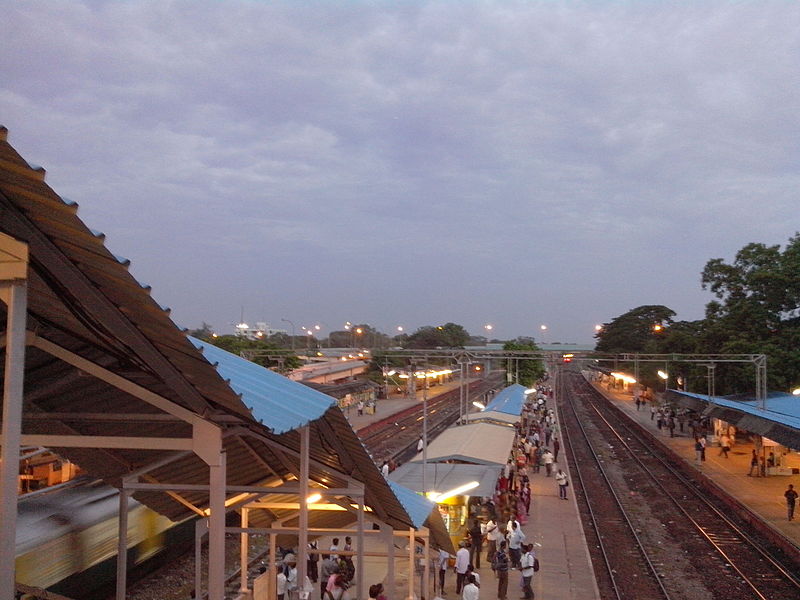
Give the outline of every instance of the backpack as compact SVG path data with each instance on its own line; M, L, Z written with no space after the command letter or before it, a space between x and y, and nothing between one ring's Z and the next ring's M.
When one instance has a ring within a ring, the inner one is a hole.
M540 564L539 563L538 558L534 557L533 567L533 571L536 572L538 572L540 568Z

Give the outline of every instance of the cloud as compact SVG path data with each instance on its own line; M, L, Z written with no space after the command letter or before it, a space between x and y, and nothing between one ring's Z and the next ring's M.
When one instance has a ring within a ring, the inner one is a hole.
M9 3L1 55L0 113L15 146L29 159L46 166L55 191L79 201L88 225L107 231L111 248L126 255L187 322L219 321L242 303L262 312L337 313L348 300L377 319L427 322L450 309L474 329L494 310L500 335L531 333L530 322L560 320L562 330L577 339L590 326L664 293L688 316L699 316L705 298L696 282L705 259L730 254L749 241L781 242L788 239L796 205L800 7L790 3L608 4L501 2L464 3L80 2ZM229 285L228 297L199 294L202 280ZM250 275L274 259L283 270L269 268L269 286ZM448 290L426 298L447 272ZM527 299L544 289L548 299L531 307ZM616 275L622 270L637 273L634 280ZM251 317L277 320L278 314L255 314ZM562 310L568 296L573 313Z

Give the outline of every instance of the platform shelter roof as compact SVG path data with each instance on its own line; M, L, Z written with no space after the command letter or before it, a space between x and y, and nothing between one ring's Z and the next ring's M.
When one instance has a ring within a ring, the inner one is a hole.
M417 492L421 492L423 488L423 471L425 475L425 484L429 490L441 493L457 488L472 482L478 482L478 486L469 491L468 495L487 497L493 494L502 469L501 465L484 465L441 463L434 462L426 465L419 463L405 463L390 474L389 479Z
M159 441L193 441L193 423L221 428L227 463L228 486L272 485L294 479L299 468L300 436L297 428L307 423L311 429L311 482L321 486L347 488L351 479L364 483L367 502L383 522L402 529L413 523L332 398L268 372L256 372L249 363L221 359L215 350L191 341L150 294L150 287L139 283L128 271L129 261L114 255L106 246L104 234L90 230L78 216L76 203L60 198L44 181L44 170L28 164L7 141L7 129L0 127L0 232L27 245L29 254L27 285L27 347L24 360L23 435L95 438L137 437L144 441L136 447L63 447L53 442L49 447L113 486L119 486L122 478L141 473L146 482L178 486L209 483L208 465L192 450L163 449ZM133 497L171 519L179 520L208 508L209 492L193 490L176 493L137 491ZM5 327L7 308L0 302L0 326Z
M500 412L517 416L521 415L526 397L525 395L526 387L515 383L501 390L486 406L485 411L489 411Z
M512 427L521 420L518 415L496 411L488 410L481 410L467 415L467 422L484 422L511 427Z
M800 450L800 398L784 393L769 393L762 410L761 403L749 396L721 397L687 392L679 390L669 390L669 398L706 416L717 418L734 425L739 428L761 435L793 449Z
M515 431L507 427L486 423L477 423L460 426L450 427L428 444L427 462L458 462L471 464L494 465L505 465L512 447ZM418 453L411 462L422 463L422 453Z

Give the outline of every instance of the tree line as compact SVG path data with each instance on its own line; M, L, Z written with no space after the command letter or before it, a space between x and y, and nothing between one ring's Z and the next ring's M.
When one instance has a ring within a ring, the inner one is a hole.
M768 390L788 391L800 385L800 234L795 234L785 246L750 243L740 249L730 263L718 258L708 260L701 274L701 286L715 296L706 306L704 318L694 321L675 321L676 313L664 305L648 305L634 308L604 324L595 336L597 340L596 351L609 353L708 354L763 354L767 356ZM715 386L717 394L749 393L754 387L754 366L748 365L719 363L715 370ZM708 374L704 366L672 365L673 376L687 379L690 391L704 391ZM643 374L643 383L653 386L658 385L655 369L664 369L662 365L651 365Z

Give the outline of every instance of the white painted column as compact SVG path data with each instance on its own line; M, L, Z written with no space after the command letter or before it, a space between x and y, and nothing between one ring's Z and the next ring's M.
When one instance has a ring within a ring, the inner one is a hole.
M246 594L248 591L248 564L249 542L249 534L242 532L240 540L240 565L241 571L240 590L240 594ZM249 509L244 506L241 510L241 526L243 529L249 527Z
M268 583L268 594L269 600L276 600L277 596L277 580L278 568L276 562L276 556L277 552L276 543L276 533L269 533L269 571L270 575ZM274 521L271 526L275 525Z
M424 568L424 580L423 589L420 595L429 598L431 597L430 592L431 585L430 576L430 557L429 552L430 548L429 531L424 529L423 546Z
M2 449L2 461L0 461L0 599L14 599L15 579L15 549L18 491L19 460L21 432L25 350L25 338L27 299L27 289L24 282L16 281L2 285L8 307L6 335L6 351L3 398Z
M209 529L208 596L209 600L224 600L225 556L225 515L226 479L226 454L223 450L219 455L218 464L209 466L210 474L210 502Z
M409 562L408 589L408 600L414 600L414 591L415 569L415 546L414 529L409 527L408 536Z
M116 586L116 600L125 600L127 583L127 541L128 519L128 504L129 492L122 487L119 492L119 517L117 559Z
M194 600L199 600L203 597L202 590L202 540L208 527L208 519L198 519L195 523L195 565L194 588Z
M367 597L364 593L364 572L365 568L364 557L364 545L365 541L364 528L364 514L365 508L364 497L363 494L359 500L357 526L357 555L358 567L356 581L356 598L361 599Z
M388 544L387 548L388 562L388 571L387 575L388 591L387 598L396 598L395 558L394 530L388 525L383 525L386 527Z
M300 446L301 454L300 458L299 499L300 513L299 517L298 546L297 584L300 594L300 598L305 598L304 586L307 573L308 539L308 505L307 500L309 493L309 457L310 435L309 426L300 428Z

